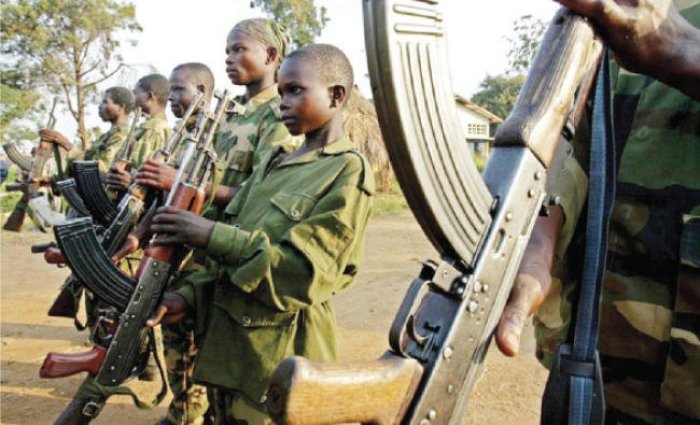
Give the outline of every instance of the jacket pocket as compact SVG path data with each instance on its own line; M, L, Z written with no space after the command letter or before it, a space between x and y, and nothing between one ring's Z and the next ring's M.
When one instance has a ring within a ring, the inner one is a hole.
M271 203L288 218L291 222L299 222L306 218L316 203L317 200L313 196L301 193L291 193L281 192L274 195L271 199Z
M670 345L665 372L660 394L660 402L667 408L695 419L700 419L700 405L696 396L700 393L700 216L685 215L683 219L683 227L679 252L680 261L672 325L670 333Z

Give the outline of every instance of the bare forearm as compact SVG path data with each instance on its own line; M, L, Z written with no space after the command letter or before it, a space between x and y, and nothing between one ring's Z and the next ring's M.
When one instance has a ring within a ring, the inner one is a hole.
M220 208L225 208L228 204L233 198L239 190L240 186L235 186L233 187L221 185L216 185L216 189L213 195L213 204ZM207 193L211 193L212 188L212 184L208 183L206 189Z
M682 28L680 29L675 50L672 56L673 59L668 67L658 70L657 78L667 84L681 91L685 94L697 100L700 100L700 29L694 27L687 22L683 22Z
M552 206L549 217L539 217L537 221L527 248L520 265L519 274L528 275L536 279L540 283L543 297L549 292L551 285L550 273L553 263L556 250L557 244L563 223L563 212L559 206Z

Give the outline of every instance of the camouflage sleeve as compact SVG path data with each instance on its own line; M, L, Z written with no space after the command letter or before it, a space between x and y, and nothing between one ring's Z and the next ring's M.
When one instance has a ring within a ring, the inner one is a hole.
M108 172L115 159L116 155L126 138L126 134L123 132L116 132L115 134L111 135L101 148L96 150L94 159L98 161L100 171Z
M362 239L371 207L371 195L361 188L361 180L364 173L362 162L358 159L347 166L328 192L316 204L307 216L291 227L278 242L273 242L262 228L249 231L220 222L215 224L206 253L218 260L229 283L249 294L262 303L278 311L290 311L309 307L326 301L335 293L346 269L358 266L352 263L352 246ZM302 214L294 207L295 214Z
M560 197L561 205L564 215L564 222L560 236L557 245L557 251L556 255L559 259L563 258L565 252L573 236L575 228L587 197L588 181L586 174L577 160L572 157L568 157L565 162L563 169L554 187L554 193Z
M137 139L131 158L132 162L134 168L138 168L158 149L162 148L172 132L170 128L163 126L152 128L144 128L143 130Z

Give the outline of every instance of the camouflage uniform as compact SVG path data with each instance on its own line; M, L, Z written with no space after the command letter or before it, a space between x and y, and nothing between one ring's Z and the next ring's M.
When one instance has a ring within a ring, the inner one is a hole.
M99 171L108 172L123 142L125 141L129 131L128 126L114 124L107 133L103 134L93 143L92 147L84 152L81 159L88 160L94 160L98 161ZM80 152L73 149L70 156L74 160L80 158Z
M281 164L281 149L266 157L224 211L224 221L215 224L206 251L208 256L205 269L189 275L185 286L178 291L192 308L197 330L203 337L192 378L212 389L214 410L218 412L217 423L267 423L264 405L270 375L282 359L292 355L301 355L316 361L334 361L337 357L335 314L330 302L331 296L350 286L357 272L364 250L364 235L371 207L374 180L370 166L349 140L345 139L304 154ZM235 416L237 411L244 412L245 418Z
M690 424L700 421L700 250L700 103L649 77L620 70L615 73L615 129L619 160L616 202L613 210L608 248L609 256L604 282L601 310L599 346L603 367L606 400L609 408L608 423ZM567 336L572 315L572 304L576 298L576 280L580 275L585 217L579 221L586 194L587 179L583 170L587 163L585 147L575 146L576 155L583 168L574 160L569 161L558 192L562 195L565 223L554 272L553 290L535 319L538 356L546 365L550 365L558 343ZM700 0L676 2L683 16L695 25L700 24Z
M217 176L217 184L233 187L238 186L245 182L264 156L269 155L271 150L279 146L290 146L291 137L286 128L279 120L279 98L276 84L267 88L244 104L242 98L237 98L236 106L219 126L215 135L213 146L219 160ZM167 420L177 424L191 424L198 423L208 406L205 387L191 383L192 370L197 352L191 324L184 322L173 325L164 325L163 331L170 386L173 393L173 401L169 409ZM212 205L203 215L210 219L218 220L221 214L218 208ZM202 265L190 260L184 268L184 274L200 269ZM174 290L178 288L182 279L173 282L169 290ZM198 252L196 256L201 260L204 254Z
M135 142L132 151L131 159L133 168L136 169L158 149L162 148L172 133L172 130L166 118L166 114L162 112L151 117L143 123L135 130L134 135Z

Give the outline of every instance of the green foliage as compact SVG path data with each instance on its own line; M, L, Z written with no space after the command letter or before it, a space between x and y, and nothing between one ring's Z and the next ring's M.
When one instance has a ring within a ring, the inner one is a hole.
M26 140L35 138L36 134L35 129L28 127L29 123L33 122L37 119L39 94L30 90L23 90L6 84L3 80L0 84L0 135L3 143L13 140Z
M534 57L539 48L542 38L546 29L546 25L544 21L535 18L531 15L524 15L513 22L512 35L505 37L511 46L508 52L509 67L508 74L514 74L527 73Z
M488 157L475 154L473 157L474 162L479 172L483 172L486 167L486 165L488 161Z
M508 76L506 75L487 75L485 79L480 83L480 90L471 97L471 101L485 108L500 117L507 117L514 105L520 90L525 80L525 75Z
M141 31L135 19L135 9L133 5L111 0L15 0L2 2L0 8L3 27L1 44L3 84L6 76L13 72L12 78L15 82L11 87L20 87L25 90L35 90L48 87L49 91L61 94L68 109L77 122L79 134L85 147L89 142L84 120L86 103L95 95L96 85L118 72L125 65L117 52L121 41L115 36L118 31Z
M385 195L379 194L375 196L372 214L374 216L379 216L396 215L408 211L409 208L405 198L402 194L394 195Z
M316 36L319 36L329 19L327 16L327 9L322 6L317 9L313 0L251 0L250 6L260 8L269 16L283 26L289 31L292 43L296 48L313 43Z

